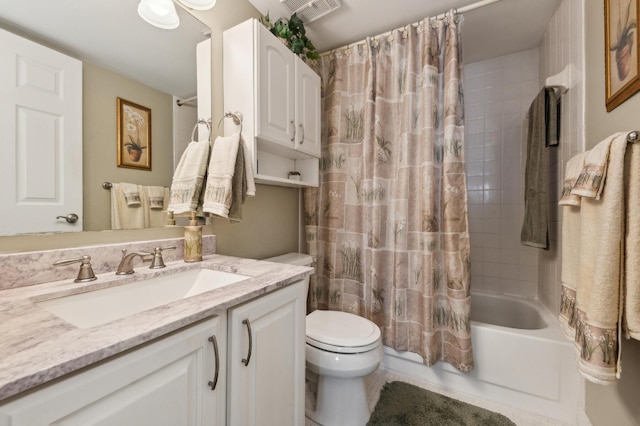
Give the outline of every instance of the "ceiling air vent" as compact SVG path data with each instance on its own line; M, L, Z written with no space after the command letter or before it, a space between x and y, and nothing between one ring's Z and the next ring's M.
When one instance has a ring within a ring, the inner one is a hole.
M313 21L335 10L341 6L341 2L338 0L280 0L280 3L284 4L302 20L303 22L308 23Z

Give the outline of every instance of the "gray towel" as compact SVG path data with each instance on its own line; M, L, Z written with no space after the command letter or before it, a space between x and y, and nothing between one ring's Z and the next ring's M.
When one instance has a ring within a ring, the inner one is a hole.
M245 167L245 160L244 147L242 141L239 142L232 184L231 202L228 215L231 223L238 223L242 221L242 205L246 201L247 187L247 175Z
M543 89L536 97L529 108L528 117L528 134L527 143L524 196L525 206L524 219L521 231L521 244L539 248L548 249L548 224L547 219L548 199L547 192L548 182L549 158L544 146L554 142L558 136L556 108L557 102L553 89Z

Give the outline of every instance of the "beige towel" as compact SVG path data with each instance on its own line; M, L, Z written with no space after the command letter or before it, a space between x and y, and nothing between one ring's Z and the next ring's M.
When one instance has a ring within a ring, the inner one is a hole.
M132 185L136 187L136 191L139 193L138 185L122 183L113 183L111 191L111 230L126 229L136 229L145 227L145 208L143 208L141 198L138 205L129 205L126 199L125 190L131 190Z
M574 188L576 181L584 166L584 161L586 153L579 153L573 157L566 163L565 170L565 177L563 183L563 189L561 197L558 204L561 205L567 205L580 206L581 198L578 194L572 194L572 189Z
M208 170L204 196L203 211L227 218L232 201L232 196L233 178L235 170L239 144L240 135L237 133L229 137L217 137L212 148Z
M139 191L139 187L137 184L127 183L120 183L126 202L128 206L141 206L141 199Z
M210 146L209 142L204 141L200 142L193 141L188 145L179 162L174 173L171 187L170 202L167 210L177 213L187 212L197 210L199 202L204 185L205 176L209 162Z
M617 133L605 139L596 145L593 149L586 153L584 167L580 173L571 192L574 195L599 199L605 183L608 165L608 158L610 154L610 144L623 133Z
M562 276L563 284L560 320L567 331L572 332L579 363L579 371L585 378L596 383L609 383L619 376L619 352L618 347L622 312L620 303L622 283L624 273L622 268L625 207L624 203L626 134L617 134L599 143L592 151L601 152L608 146L605 189L591 185L594 195L600 192L600 199L589 197L582 199L578 219L575 215L577 207L567 206L563 209L563 269Z
M166 200L167 188L160 186L143 186L144 189L148 198L149 208L153 210L160 209L164 209Z
M580 253L580 213L581 197L577 195L572 195L571 191L575 184L577 178L584 166L584 160L586 153L580 153L571 158L565 166L565 176L562 196L558 204L567 207L562 209L562 263L561 280L562 284L561 301L559 320L566 335L572 339L575 335L576 312L575 308L576 298L576 289L578 281Z
M547 90L543 89L535 98L528 111L528 131L525 176L524 198L525 210L521 233L521 244L544 249L548 248L548 236L547 205L548 201L547 190L547 176L549 172L549 161L545 146L549 124L546 120Z
M146 211L146 227L161 227L167 224L167 217L166 210L163 210L163 206L167 206L169 202L169 198L170 194L169 189L161 186L141 186L141 192L143 194L143 205Z
M628 143L625 167L625 174L627 184L625 188L626 216L624 267L625 288L624 305L624 326L627 336L640 341L640 143Z

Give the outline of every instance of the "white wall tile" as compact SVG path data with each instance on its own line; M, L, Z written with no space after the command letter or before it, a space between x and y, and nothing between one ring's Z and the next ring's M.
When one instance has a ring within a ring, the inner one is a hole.
M537 293L536 273L522 274L520 258L520 228L524 210L522 190L524 131L526 110L539 89L539 55L538 48L465 66L465 105L468 167L469 216L472 247L472 289L501 292L523 296ZM535 270L538 262L526 265ZM536 261L535 253L528 256ZM480 204L484 209L477 209Z
M559 310L561 259L561 238L562 216L556 203L560 188L564 170L564 164L574 155L584 150L584 108L583 75L582 66L584 51L583 28L584 5L582 1L570 0L563 0L549 24L540 48L541 81L562 70L566 65L573 64L575 81L571 88L562 98L561 123L562 128L560 144L555 154L557 155L550 174L549 191L551 195L549 215L551 219L550 228L551 250L539 254L539 293L541 301L553 312L557 314Z

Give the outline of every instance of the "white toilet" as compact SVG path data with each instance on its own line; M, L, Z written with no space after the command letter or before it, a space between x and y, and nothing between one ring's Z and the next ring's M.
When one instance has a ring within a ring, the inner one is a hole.
M376 370L382 359L383 352L379 327L365 318L345 312L317 310L306 316L306 366L309 371L318 375L317 389L315 407L307 407L306 415L315 422L325 426L344 425L365 425L369 419L370 415L365 387L364 378ZM274 262L311 266L312 258L306 254L290 253L266 260Z

